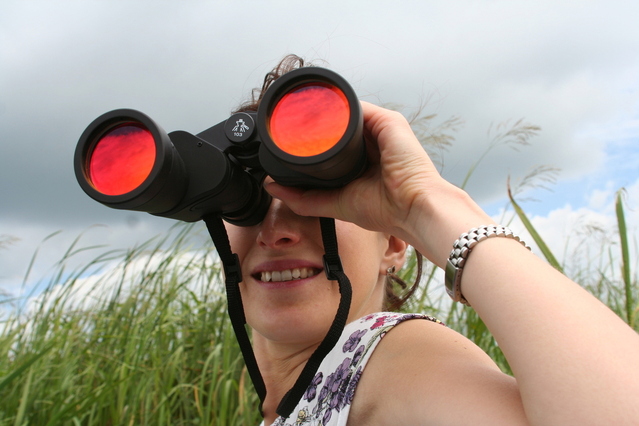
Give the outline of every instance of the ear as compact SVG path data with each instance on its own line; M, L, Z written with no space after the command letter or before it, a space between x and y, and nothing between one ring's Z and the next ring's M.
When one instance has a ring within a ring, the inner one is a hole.
M404 241L390 234L387 239L388 243L381 264L380 273L384 275L389 267L395 266L397 270L401 269L406 259L406 255L408 244Z

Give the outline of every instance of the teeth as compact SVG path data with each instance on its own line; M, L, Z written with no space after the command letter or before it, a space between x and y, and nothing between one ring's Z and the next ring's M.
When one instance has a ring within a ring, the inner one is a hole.
M291 269L279 271L269 271L261 272L261 281L268 282L275 282L288 281L296 279L302 279L306 278L311 277L317 274L316 270L312 268L295 268L291 270Z

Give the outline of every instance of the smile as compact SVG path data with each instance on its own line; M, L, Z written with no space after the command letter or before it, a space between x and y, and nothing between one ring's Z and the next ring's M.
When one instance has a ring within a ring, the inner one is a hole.
M260 276L260 280L264 282L278 282L309 278L319 274L320 269L303 267L301 268L288 269L280 271L267 271L261 272Z

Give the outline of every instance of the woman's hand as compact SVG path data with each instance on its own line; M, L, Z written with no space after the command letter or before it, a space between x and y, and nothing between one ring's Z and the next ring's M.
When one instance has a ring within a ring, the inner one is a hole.
M282 200L298 215L330 217L354 223L364 228L394 235L413 245L432 261L442 266L453 242L459 234L472 227L492 222L466 194L443 179L417 139L407 121L400 113L362 102L365 131L370 166L363 176L343 188L335 190L304 190L270 183L265 186L270 194ZM460 210L451 215L448 206L457 205ZM460 216L468 216L459 223Z

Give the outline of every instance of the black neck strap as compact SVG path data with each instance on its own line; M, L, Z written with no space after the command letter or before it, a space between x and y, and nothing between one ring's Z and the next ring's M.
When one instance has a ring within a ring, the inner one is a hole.
M352 290L350 282L343 270L339 256L334 219L326 218L320 218L321 232L325 251L324 260L325 274L329 280L337 280L341 296L339 306L332 324L326 336L311 356L294 385L283 398L276 411L279 416L288 417L299 401L312 381L322 361L338 341L347 322L351 302ZM242 275L238 257L231 250L227 234L221 218L217 215L209 215L203 218L215 245L223 265L226 287L229 315L250 376L260 400L260 411L265 400L266 390L250 341L245 325L246 323L239 286L242 279Z
M245 325L246 323L239 285L242 280L241 266L237 254L232 253L227 233L222 220L219 215L208 215L203 218L223 265L227 297L228 313L248 371L255 389L260 399L260 413L266 394L266 388L257 363Z

